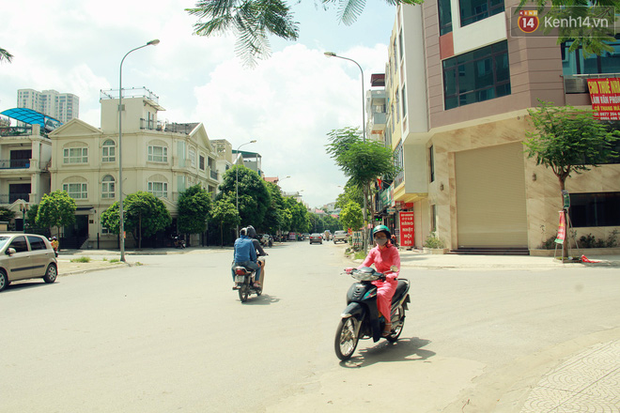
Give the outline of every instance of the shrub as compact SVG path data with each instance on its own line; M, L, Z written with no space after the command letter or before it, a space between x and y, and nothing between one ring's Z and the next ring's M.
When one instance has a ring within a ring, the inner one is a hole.
M86 256L85 256L83 257L82 257L71 259L71 262L80 263L87 263L91 261L91 258Z
M424 247L431 248L445 248L445 244L442 240L438 238L435 232L431 232L426 239L424 243Z

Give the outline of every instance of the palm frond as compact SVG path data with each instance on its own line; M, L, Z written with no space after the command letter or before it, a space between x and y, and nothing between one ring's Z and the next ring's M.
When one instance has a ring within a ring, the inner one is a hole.
M346 25L351 25L354 23L364 10L366 1L364 0L340 0L339 5L338 14L338 18Z
M10 63L12 60L14 56L7 51L7 50L0 48L0 62L4 61L5 60Z

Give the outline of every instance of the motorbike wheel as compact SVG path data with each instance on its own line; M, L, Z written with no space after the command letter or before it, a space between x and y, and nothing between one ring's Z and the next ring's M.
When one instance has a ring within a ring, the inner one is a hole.
M335 351L337 356L341 361L345 361L351 358L355 350L359 340L359 338L356 334L356 325L359 321L353 317L348 317L340 320L335 337Z
M242 303L246 302L248 300L250 287L249 286L247 283L243 283L238 291L239 295L239 298Z
M405 316L405 312L404 307L400 306L397 311L396 315L392 318L392 323L395 327L392 334L391 334L385 338L390 342L393 343L397 341L404 327Z

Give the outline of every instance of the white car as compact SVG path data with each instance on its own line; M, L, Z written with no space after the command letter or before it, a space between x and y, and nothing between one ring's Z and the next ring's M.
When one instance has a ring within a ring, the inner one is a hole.
M54 251L48 239L43 236L35 234L11 233L2 233L0 236L0 292L4 289L13 281L36 278L41 278L47 283L52 283L56 280L58 272L57 267L57 262Z
M348 234L346 231L340 230L338 230L334 232L333 238L333 242L336 243L340 241L341 242L347 242Z

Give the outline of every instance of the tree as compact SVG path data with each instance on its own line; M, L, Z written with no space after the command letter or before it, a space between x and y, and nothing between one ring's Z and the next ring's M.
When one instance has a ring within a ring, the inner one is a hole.
M269 34L288 40L297 40L299 35L299 23L294 21L292 13L288 5L283 0L197 0L196 7L185 9L189 14L197 17L198 22L194 24L194 35L207 36L232 32L237 36L236 51L246 65L256 65L256 59L264 59L270 57ZM320 0L325 8L338 2L338 19L348 25L353 24L364 9L365 0ZM385 0L388 5L407 4L420 4L424 0Z
M363 226L363 216L361 207L357 203L353 202L349 202L341 211L340 218L340 222L344 230L350 228L353 230L357 230Z
M198 184L189 188L179 196L178 205L178 216L177 223L179 232L193 234L202 233L206 230L206 226L212 207L212 199L210 193Z
M0 62L4 61L11 62L14 56L10 54L7 50L0 48Z
M266 212L262 226L260 227L265 233L275 234L280 230L281 230L284 219L283 212L285 208L284 201L278 184L266 182L266 186L271 198L271 204Z
M571 106L563 106L557 107L549 102L539 101L540 105L537 109L528 109L535 131L525 133L529 138L524 144L529 158L536 158L537 164L550 168L559 180L561 190L565 190L565 181L574 173L581 173L608 161L612 157L618 154L613 150L614 144L619 138L620 131L614 130L610 131L609 126L594 118L592 111L584 110L578 110Z
M169 212L163 202L152 194L147 192L140 191L129 195L125 199L123 204L124 208L124 226L127 231L131 231L136 239L138 239L138 248L141 248L142 238L149 237L166 228L170 225L172 220ZM103 212L101 217L102 225L106 227L110 232L119 234L120 228L119 206L117 201Z
M45 228L57 227L57 234L60 239L60 227L66 226L75 223L75 218L76 204L74 199L70 197L66 191L58 190L44 195L38 207L37 214L35 222L38 227Z
M220 194L232 194L234 204L236 204L236 190L237 172L238 174L238 184L239 204L240 224L244 226L252 225L256 228L261 227L267 211L271 203L271 199L264 180L255 172L243 166L235 166L226 172L223 176L222 182L219 187Z
M308 217L308 213L306 208L302 203L298 201L293 197L286 197L285 200L286 205L286 209L290 212L291 218L289 230L296 232L308 232L311 227L311 223Z
M336 162L345 175L349 177L347 184L357 188L363 192L370 210L370 217L374 215L372 196L368 188L379 176L388 179L392 179L398 171L392 150L381 143L376 141L363 141L359 129L355 128L334 129L328 134L330 142L327 146L327 152Z
M212 221L218 223L220 227L221 243L222 247L224 244L223 230L226 225L231 227L239 224L240 220L234 201L234 195L228 193L222 195L215 201L211 216L212 217Z
M344 188L344 192L338 195L335 206L338 208L342 208L346 205L351 201L355 202L362 206L363 202L363 192L360 188L356 186L351 184L351 182L347 182Z
M15 212L3 207L0 207L0 221L4 221L8 222L12 220L15 216Z

